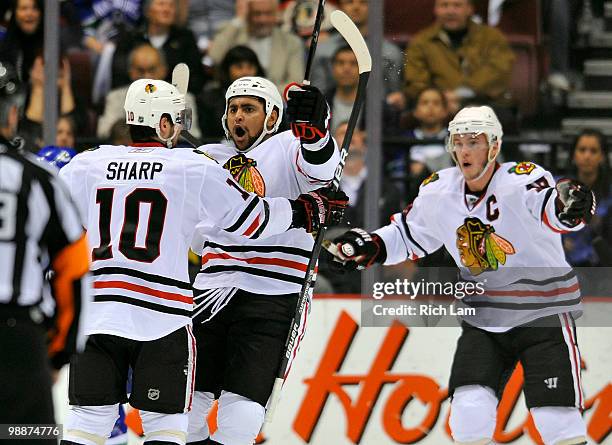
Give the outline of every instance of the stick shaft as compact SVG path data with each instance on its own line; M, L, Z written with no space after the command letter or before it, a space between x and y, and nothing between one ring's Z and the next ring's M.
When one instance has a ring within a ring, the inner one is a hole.
M295 313L290 325L289 333L285 343L284 353L277 374L275 383L266 412L266 421L270 422L280 398L280 393L290 360L298 338L299 329L309 296L315 273L315 269L321 250L323 241L327 230L327 226L322 226L317 233L312 253L309 259L304 282L299 295ZM360 112L365 99L365 92L370 72L365 72L360 75L357 95L351 113L342 145L340 156L340 161L334 175L332 186L332 190L338 190L353 133L358 121Z
M312 65L316 51L320 30L321 25L324 13L325 1L327 0L319 0L315 22L312 34L310 47L309 50L304 78L304 83L309 84L310 80L310 76Z

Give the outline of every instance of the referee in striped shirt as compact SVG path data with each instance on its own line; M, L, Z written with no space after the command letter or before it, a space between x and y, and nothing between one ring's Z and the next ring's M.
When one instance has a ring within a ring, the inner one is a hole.
M85 234L77 211L60 179L32 155L20 153L11 141L14 135L23 98L12 67L0 61L0 396L0 424L50 424L55 423L51 391L52 381L51 368L58 369L69 361L69 356L84 344L80 326L81 314L89 298L88 273L88 249ZM44 275L49 266L53 271L50 294ZM51 311L42 309L51 306Z

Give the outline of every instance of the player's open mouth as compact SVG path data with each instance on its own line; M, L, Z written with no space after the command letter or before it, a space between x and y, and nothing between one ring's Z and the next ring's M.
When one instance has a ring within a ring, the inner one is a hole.
M462 165L464 168L467 168L471 166L472 164L468 162L463 162Z
M246 130L239 126L236 126L234 130L234 133L236 137L241 138L245 136L246 134Z

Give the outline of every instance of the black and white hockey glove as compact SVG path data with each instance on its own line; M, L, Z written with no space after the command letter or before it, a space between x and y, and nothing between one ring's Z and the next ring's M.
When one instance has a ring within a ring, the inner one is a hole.
M334 192L329 188L321 188L314 191L300 195L297 199L291 202L293 213L293 220L290 228L304 228L308 233L317 232L322 225L329 226L338 225L341 221L348 203L348 197L343 191L339 190Z
M309 145L319 143L326 144L328 139L329 125L331 115L329 107L324 95L318 88L310 85L300 85L293 83L288 85L285 91L285 95L287 102L287 113L293 134L303 142Z
M342 268L346 270L364 269L376 263L383 263L386 259L387 254L385 245L381 238L376 234L370 233L360 228L353 228L333 240L333 242L324 244L326 248L334 257L334 261L342 264Z
M596 210L596 200L594 194L586 185L574 180L565 178L560 180L556 183L557 197L555 203L556 214L559 220L565 225L569 227L574 227L583 222L588 225Z

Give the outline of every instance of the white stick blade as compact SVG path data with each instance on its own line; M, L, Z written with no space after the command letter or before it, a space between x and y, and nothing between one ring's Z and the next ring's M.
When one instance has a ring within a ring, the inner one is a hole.
M186 94L188 88L190 72L189 71L189 67L184 63L179 63L174 67L172 75L172 82L182 94Z
M333 26L345 39L355 54L359 68L359 73L370 72L372 65L372 60L365 41L358 28L348 16L344 12L337 10L330 15L330 19Z

